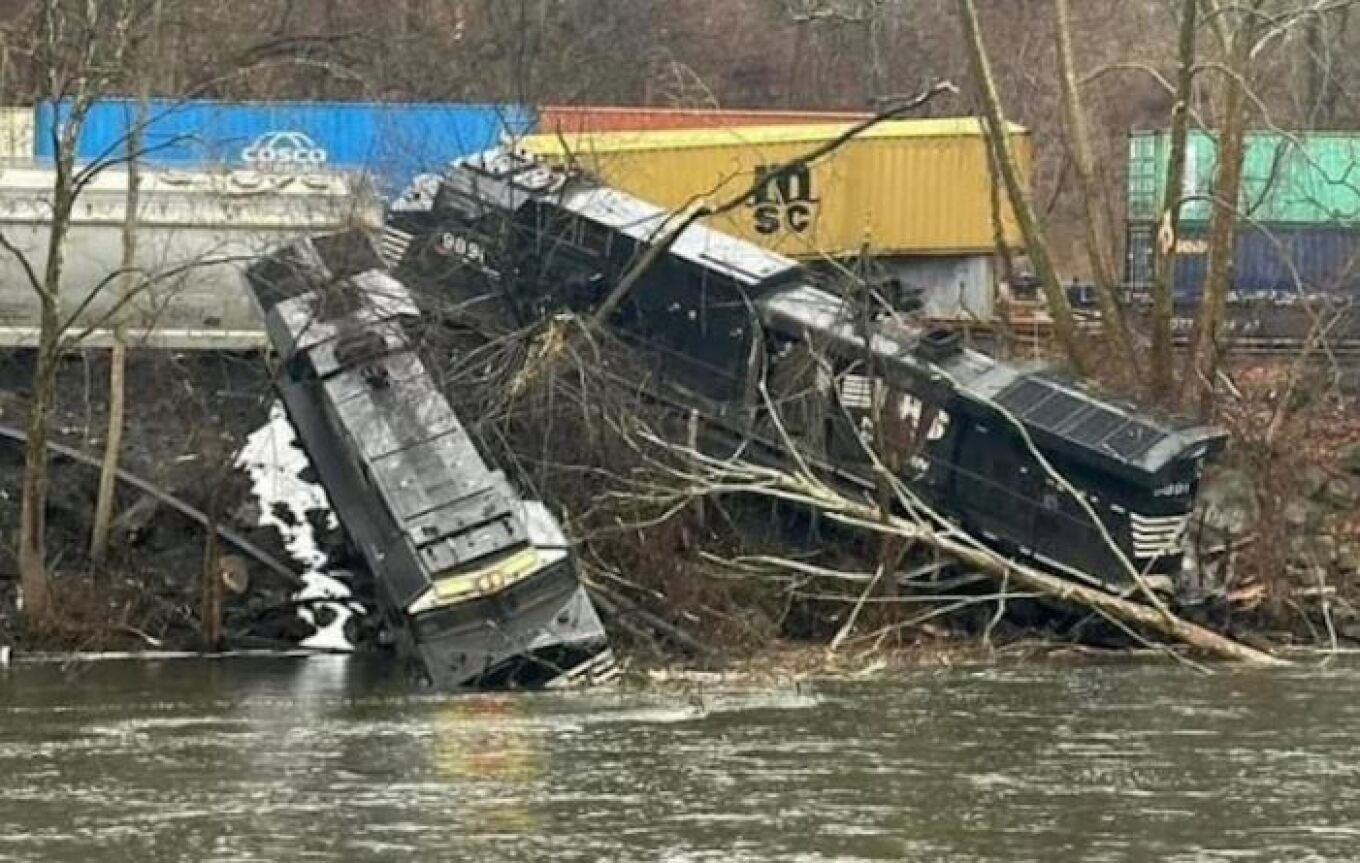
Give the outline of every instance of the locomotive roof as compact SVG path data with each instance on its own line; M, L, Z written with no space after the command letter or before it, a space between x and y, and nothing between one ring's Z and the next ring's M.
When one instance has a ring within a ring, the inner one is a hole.
M1070 456L1141 482L1156 482L1161 472L1183 456L1220 445L1224 435L1217 429L1168 421L1100 397L1076 384L1060 381L1041 369L1004 364L970 349L927 360L917 352L923 331L895 322L876 325L870 349L892 361L897 371L927 385L946 386L960 397L994 414L1004 411L1022 421L1033 435ZM673 213L574 173L553 169L502 148L454 162L444 181L463 194L465 206L516 209L532 199L544 200L644 244L664 232ZM811 330L860 351L864 343L843 299L797 280L804 270L793 260L696 223L681 233L669 251L670 256L706 269L716 271L764 294L757 302L767 323L800 331Z
M369 271L278 303L269 313L269 330L281 354L304 353L310 359L331 409L327 415L371 478L380 499L425 565L423 578L399 571L387 574L404 605L425 590L433 576L480 558L524 545L527 540L522 505L500 471L490 470L401 330L401 319L417 313L405 286L383 272ZM371 339L358 360L348 355L343 345L355 333ZM356 293L363 302L337 309L330 294L347 291Z
M513 211L531 199L543 200L640 243L649 243L664 233L678 214L577 174L550 168L506 150L492 150L453 162L444 176L444 182L467 199ZM744 240L696 223L686 228L668 249L670 256L722 274L752 289L781 281L801 272L801 266L795 261Z
M1103 398L1076 384L1059 380L1039 368L1027 368L1001 362L968 348L938 359L926 359L917 352L923 330L898 321L877 322L871 338L871 351L892 362L894 368L929 387L942 387L990 412L1005 411L1023 422L1033 436L1080 460L1114 470L1134 481L1150 482L1178 459L1222 444L1222 430L1167 420ZM778 291L756 302L763 316L770 325L822 333L843 345L862 350L864 344L844 299L807 284Z
M671 256L709 270L714 270L747 286L755 287L801 272L801 266L796 262L739 238L696 223L687 227L675 240L669 250ZM640 243L649 243L666 231L678 214L661 208L614 189L581 181L573 181L566 186L559 198L560 207L618 232Z

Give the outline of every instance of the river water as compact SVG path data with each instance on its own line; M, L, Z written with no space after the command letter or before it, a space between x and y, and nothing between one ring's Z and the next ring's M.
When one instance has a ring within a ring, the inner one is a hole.
M884 680L759 688L692 684L687 690L453 697L413 694L387 680L383 667L338 657L308 659L18 664L0 671L0 861L192 860L197 861L582 860L652 861L887 860L956 861L1287 861L1360 859L1360 668L1277 671L1221 671L1210 676L1166 665L1019 666L912 671Z

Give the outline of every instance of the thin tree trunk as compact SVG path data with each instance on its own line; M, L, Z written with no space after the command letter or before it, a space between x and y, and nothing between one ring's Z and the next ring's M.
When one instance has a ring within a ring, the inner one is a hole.
M1155 246L1152 322L1151 394L1156 401L1165 402L1174 390L1172 324L1174 313L1174 281L1189 124L1189 107L1192 96L1199 0L1183 0L1178 49L1178 71L1175 98L1171 117L1170 151Z
M110 351L109 400L105 447L94 513L90 553L91 563L96 567L103 564L107 551L117 480L117 476L124 426L126 343L124 325L120 323L115 326L114 343Z
M1350 7L1342 5L1337 8L1314 12L1304 24L1305 61L1307 65L1306 86L1308 127L1314 129L1328 129L1333 127L1338 99L1342 89L1337 75L1338 55L1344 46Z
M867 87L866 100L867 104L875 104L884 91L884 73L880 43L882 23L881 18L882 11L871 4L862 12L866 16L865 25L866 50L868 54L865 70Z
M985 128L1025 242L1028 255L1042 286L1053 321L1054 333L1074 370L1081 375L1088 374L1089 368L1076 336L1075 323L1067 296L1053 265L1046 239L1028 194L1022 182L980 30L973 0L958 0L959 15L962 22L972 75L982 101L986 119Z
M1012 356L1015 340L1011 319L1010 294L1015 282L1014 264L1011 255L1011 250L1006 243L999 182L999 174L993 149L989 145L987 154L990 217L995 254L1000 270L1000 283L1006 285L1006 291L1001 290L994 273L994 299L993 320L998 356L1007 360Z
M46 444L56 368L58 357L55 351L57 323L57 313L54 305L44 301L42 305L39 344L37 352L33 400L30 406L26 431L30 444L26 452L21 498L21 513L18 549L18 563L24 613L29 626L35 632L46 631L54 615L46 565L45 524L48 477Z
M212 652L218 650L222 635L222 587L220 546L215 528L217 523L218 497L215 493L209 509L210 526L206 538L203 571L200 577L200 632L205 650Z
M50 627L54 613L46 563L45 529L48 482L47 438L51 411L55 400L55 380L59 361L60 313L58 302L64 259L65 239L68 232L72 207L71 177L73 168L71 160L61 154L57 157L52 220L48 240L48 255L41 283L33 285L40 300L40 321L32 401L26 429L30 445L26 455L22 485L18 563L26 617L31 627L40 632Z
M1137 380L1139 373L1139 363L1120 302L1115 292L1116 268L1110 243L1113 236L1104 201L1104 189L1099 181L1089 128L1076 77L1068 0L1055 0L1058 69L1071 149L1086 214L1087 245L1097 297L1108 338L1127 378Z
M1255 30L1256 15L1248 11L1243 13L1228 46L1228 68L1224 78L1223 108L1214 185L1214 205L1210 225L1208 270L1182 385L1182 393L1197 393L1197 412L1201 419L1208 419L1213 411L1218 359L1218 336L1233 275L1236 232L1245 146L1246 100L1246 77Z
M117 484L117 473L120 461L125 416L127 337L127 310L124 306L114 318L114 341L110 355L109 398L106 439L94 515L90 554L92 563L97 567L104 562L107 551ZM135 287L136 276L133 271L136 262L138 213L140 201L140 173L138 158L142 148L143 130L148 115L145 88L128 137L127 189L125 200L126 209L122 235L122 253L119 304L124 303Z

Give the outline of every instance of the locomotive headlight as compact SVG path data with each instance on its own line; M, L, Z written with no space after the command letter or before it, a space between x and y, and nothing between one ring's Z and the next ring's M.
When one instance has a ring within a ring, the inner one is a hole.
M432 586L407 608L408 613L416 614L436 608L457 604L469 600L493 595L526 578L541 569L542 562L540 550L531 547L520 551L491 565L464 572L452 572L436 577Z

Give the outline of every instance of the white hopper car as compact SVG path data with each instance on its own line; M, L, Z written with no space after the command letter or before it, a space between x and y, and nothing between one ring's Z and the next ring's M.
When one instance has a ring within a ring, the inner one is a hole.
M381 224L382 208L368 184L354 174L326 170L289 174L249 170L144 168L141 173L135 260L139 285L123 310L131 344L172 349L247 349L266 345L261 314L240 273L264 252L299 236ZM96 175L78 197L66 246L60 301L66 317L95 292L78 317L72 333L92 329L83 344L97 346L109 344L120 286L109 278L121 268L128 174L125 168L110 168ZM53 168L28 164L0 167L0 232L25 254L36 273L43 273L50 230ZM38 302L19 259L0 248L0 347L34 345L37 337Z

